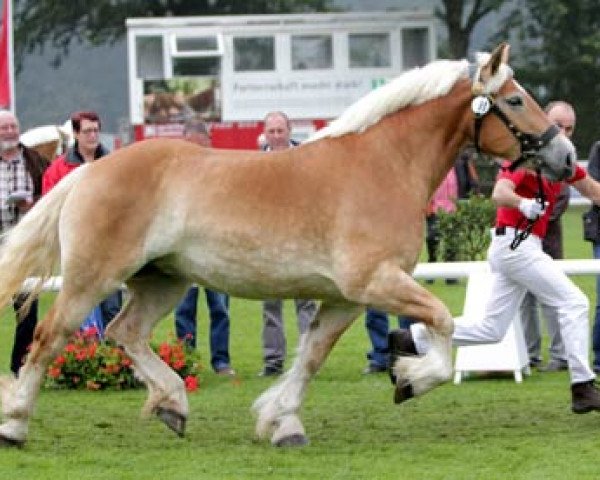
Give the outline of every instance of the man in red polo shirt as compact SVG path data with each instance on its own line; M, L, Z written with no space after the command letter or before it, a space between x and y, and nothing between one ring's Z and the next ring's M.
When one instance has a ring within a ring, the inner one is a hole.
M485 316L478 321L461 320L455 321L453 340L454 345L469 345L501 342L527 291L532 292L539 301L556 310L566 352L571 381L572 409L573 413L586 413L593 410L600 410L600 392L594 384L595 376L588 362L589 338L588 299L542 249L542 239L545 235L547 224L561 186L560 182L552 182L542 178L543 189L546 201L544 205L536 200L539 185L536 173L523 168L510 173L505 162L493 190L492 197L497 206L496 224L488 254L493 280L491 295L487 302ZM429 336L422 323L412 325L410 330L396 330L390 333L390 347L393 362L401 355L424 354L429 348ZM567 182L596 204L600 206L600 184L587 175L583 169L577 167L575 175ZM534 221L530 235L522 235L529 221ZM523 240L514 248L520 236Z

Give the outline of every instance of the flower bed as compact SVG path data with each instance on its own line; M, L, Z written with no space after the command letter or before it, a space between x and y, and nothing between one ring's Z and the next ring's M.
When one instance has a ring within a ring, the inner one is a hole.
M56 357L47 370L45 385L51 388L64 388L98 390L107 389L121 389L138 388L144 384L136 378L131 360L120 347L109 341L102 341L98 339L97 332L93 327L81 332L77 332L65 347L62 353ZM184 343L179 340L171 340L152 347L164 362L168 365L184 380L187 391L192 392L197 390L199 386L198 374L200 366L194 351L186 347Z

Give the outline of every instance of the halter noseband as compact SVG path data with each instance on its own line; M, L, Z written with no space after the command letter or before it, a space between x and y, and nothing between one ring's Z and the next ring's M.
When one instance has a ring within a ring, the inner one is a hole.
M540 135L529 133L525 133L517 129L507 116L498 106L495 100L495 96L490 93L485 93L483 85L479 79L480 72L480 68L471 66L474 71L472 87L472 91L474 96L471 104L474 115L474 142L476 151L480 153L480 139L481 127L484 119L490 112L496 115L505 125L518 141L520 145L521 154L516 160L512 161L508 169L513 171L528 160L536 158L539 151L547 145L561 131L556 125L552 125L544 132Z

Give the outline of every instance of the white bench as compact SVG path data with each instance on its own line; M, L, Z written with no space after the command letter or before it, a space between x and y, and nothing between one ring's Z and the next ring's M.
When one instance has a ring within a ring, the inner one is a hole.
M464 376L473 371L495 372L500 371L513 371L516 383L522 383L522 373L530 374L528 355L519 313L517 314L502 341L492 344L465 346L457 347L455 362L454 384L459 384ZM484 263L480 268L475 269L469 274L462 318L467 317L475 320L483 317L487 300L491 290L491 275L488 264Z

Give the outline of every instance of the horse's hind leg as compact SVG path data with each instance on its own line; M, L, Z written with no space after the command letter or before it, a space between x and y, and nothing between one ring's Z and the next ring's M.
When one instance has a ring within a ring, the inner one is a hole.
M256 430L258 436L262 438L271 433L271 443L277 446L296 446L308 443L303 426L297 414L302 402L305 390L310 380L318 370L338 339L358 315L362 312L363 308L351 304L339 305L330 305L323 303L320 308L308 331L303 337L297 356L291 369L276 384L261 395L254 403L253 409L258 415Z
M55 302L35 331L31 350L24 365L20 369L18 379L7 377L0 378L0 389L4 422L0 427L0 445L21 445L26 441L29 419L31 414L48 365L59 353L67 341L69 336L79 327L84 317L93 307L97 301L97 296L92 293L82 292L78 289L76 293L65 283Z
M183 380L155 354L149 346L148 341L153 328L158 321L171 311L183 295L188 285L187 281L157 273L135 276L127 282L131 295L127 304L117 317L108 326L106 335L122 346L133 361L136 372L146 383L149 391L148 398L142 411L144 415L156 413L163 422L180 436L184 434L186 421L189 411L187 397Z

